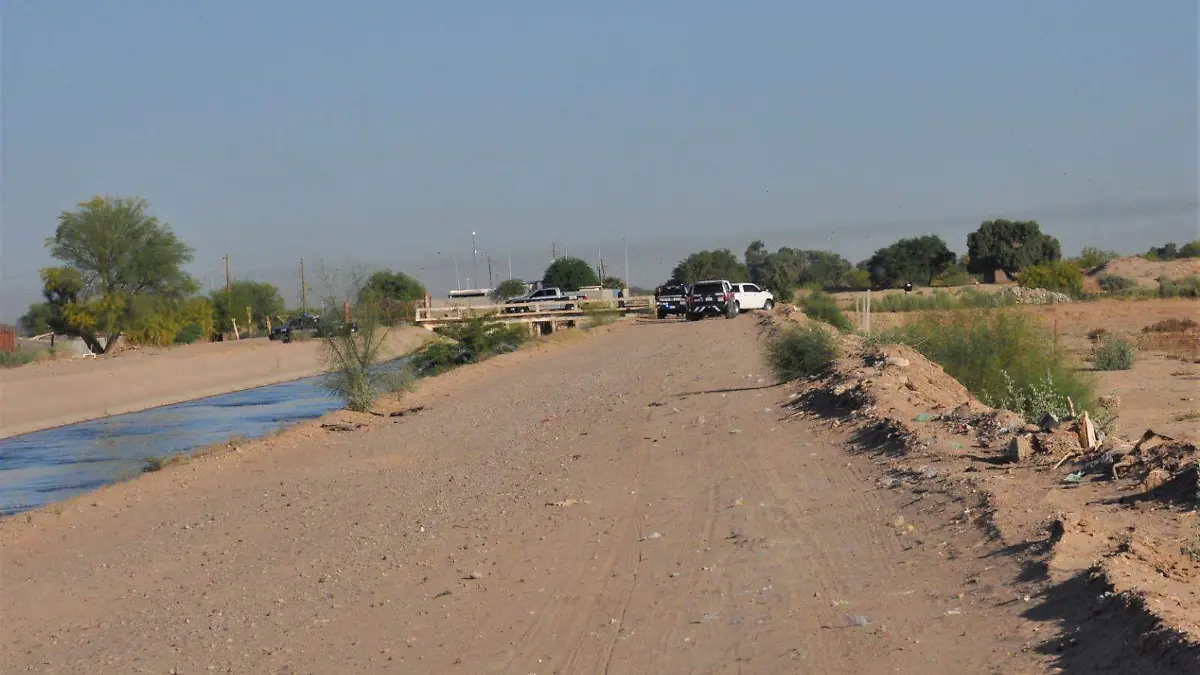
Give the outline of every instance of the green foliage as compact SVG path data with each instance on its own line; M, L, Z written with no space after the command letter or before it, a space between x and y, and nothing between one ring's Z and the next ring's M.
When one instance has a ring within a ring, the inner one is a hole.
M427 290L418 280L404 273L381 270L370 275L359 295L364 293L378 299L380 321L386 325L395 325L403 321L411 321L415 319L416 307L424 300ZM365 299L360 296L359 305Z
M518 297L524 295L527 291L526 285L523 281L516 279L510 279L501 282L491 294L494 301L501 302L514 297Z
M928 314L919 316L902 327L874 336L874 340L907 344L937 364L986 404L1009 409L1022 415L1026 420L1035 421L1047 411L1065 416L1068 409L1067 396L1083 409L1094 408L1094 385L1086 375L1070 367L1064 354L1056 350L1053 339L1035 323L1035 319L1013 310L961 310L948 314Z
M725 279L731 282L742 282L749 281L749 276L745 265L741 263L729 249L699 251L690 255L676 266L673 271L670 282L690 285L702 280L719 279Z
M1183 298L1200 298L1200 277L1196 276L1191 276L1181 279L1174 280L1163 277L1159 279L1159 289L1158 293L1159 297L1166 298L1182 297Z
M206 298L198 297L183 301L151 295L137 295L132 297L125 337L131 344L161 346L176 344L188 344L213 333L213 306ZM180 339L186 327L189 333Z
M1153 247L1143 256L1150 260L1169 261L1184 258L1193 258L1200 257L1200 240L1195 240L1185 244L1179 248L1174 242L1170 242L1163 246L1159 247Z
M1085 247L1076 261L1083 270L1089 270L1100 266L1120 256L1118 252L1102 250L1096 247Z
M592 329L612 324L620 318L620 311L608 309L607 303L603 303L601 307L593 306L590 307L585 304L583 307L585 322L584 329Z
M983 222L978 230L968 235L968 272L984 274L1000 270L1011 276L1029 266L1061 260L1061 247L1057 239L1042 233L1037 221L1012 221L1001 219Z
M916 285L930 285L936 277L948 270L955 263L956 257L940 237L932 235L902 239L887 247L877 250L867 262L867 269L874 284L879 287L890 288L902 286L908 281Z
M759 240L754 240L747 248L744 254L744 262L750 281L759 284L763 284L763 273L770 255L763 241Z
M326 332L321 338L322 357L327 370L324 382L325 386L344 400L347 409L358 412L368 412L382 392L395 389L392 379L395 375L381 372L380 366L388 358L385 349L387 330L380 318L381 299L365 287L360 286L353 312L358 328L356 332L339 330Z
M844 332L848 332L853 329L853 325L839 307L835 298L819 289L813 289L801 300L801 307L804 314L810 318L827 323Z
M618 290L623 290L626 286L625 281L615 276L607 276L602 281L601 285L603 289Z
M1134 279L1126 277L1114 275L1103 275L1098 278L1097 283L1103 291L1112 294L1120 294L1131 290L1137 287L1137 283Z
M1080 269L1075 265L1065 261L1058 260L1029 266L1023 269L1018 276L1018 282L1023 288L1040 289L1067 294L1076 297L1082 294L1082 287L1083 275Z
M212 293L212 302L215 328L221 332L229 332L233 330L233 321L237 320L240 331L247 331L247 306L256 327L265 329L267 317L278 315L284 311L285 303L277 287L267 282L233 281L228 291L221 289Z
M790 381L806 377L816 377L827 373L832 367L838 357L838 349L831 334L816 326L789 326L771 337L765 342L766 361L776 378L782 382Z
M871 279L869 271L864 268L855 267L846 274L846 287L851 290L865 290L870 288L871 284Z
M848 260L835 253L817 250L801 250L784 247L773 253L768 253L761 241L754 241L746 252L746 267L750 280L772 290L780 300L789 301L797 287L813 285L823 288L838 288L851 286L854 269Z
M208 335L200 325L196 323L187 323L181 327L175 336L174 340L175 344L182 345L191 344Z
M0 351L0 368L11 368L25 365L34 361L34 355L26 351L19 349L11 352L7 351Z
M573 257L562 257L552 262L545 270L542 281L543 285L549 287L557 287L565 291L577 291L583 287L598 286L600 282L595 270L584 260Z
M894 293L885 295L872 300L871 312L879 312L946 311L955 309L1004 307L1016 304L1016 296L1006 293L989 293L968 289L964 289L957 293L945 291L935 291L931 293Z
M48 302L37 302L31 304L26 313L20 317L19 324L24 334L31 336L53 332L52 323L60 321L59 310L56 306Z
M416 372L423 375L437 374L461 365L477 362L498 354L513 351L531 338L526 324L497 322L492 315L473 317L459 323L436 327L434 332L447 339L428 343L413 355L411 363Z
M1131 369L1134 363L1135 353L1135 347L1129 342L1123 339L1114 337L1106 340L1092 352L1090 359L1097 371L1118 371Z
M114 347L121 332L140 324L143 329L152 330L146 317L137 315L149 305L143 298L152 297L180 300L196 290L196 284L181 268L193 259L193 250L175 236L171 228L147 213L148 203L140 198L109 198L97 196L74 211L61 213L54 237L45 240L51 255L64 263L65 267L43 270L43 291L48 303L57 306L43 313L51 327L82 338L95 353Z
M974 277L962 266L951 266L931 282L930 286L943 287L958 287L971 285L974 281Z

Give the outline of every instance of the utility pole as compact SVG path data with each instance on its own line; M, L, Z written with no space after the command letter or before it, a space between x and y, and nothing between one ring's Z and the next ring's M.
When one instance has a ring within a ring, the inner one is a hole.
M631 285L631 281L629 277L629 264L627 240L625 236L622 237L623 242L625 259L624 266L624 280L627 290Z
M227 294L231 294L231 278L230 257L227 253L224 257L225 268L226 284L226 290Z
M472 231L471 235L472 239L473 261L472 277L475 279L477 284L479 279L478 274L478 253L476 245L476 232Z
M557 255L556 244L557 243L553 242L552 243L551 263L557 260Z
M461 283L459 273L459 268L457 258L455 258L454 263L456 279L456 289L461 291Z
M489 288L495 288L494 284L492 266L492 261L490 255L485 255L488 264Z
M511 280L512 278L512 269L511 250L508 253L508 279Z
M304 259L300 258L300 263L301 299L301 303L302 315L306 313L307 307L307 290Z

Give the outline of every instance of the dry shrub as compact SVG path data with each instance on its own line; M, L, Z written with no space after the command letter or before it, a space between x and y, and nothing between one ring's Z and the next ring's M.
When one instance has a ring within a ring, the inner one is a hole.
M1189 318L1176 318L1172 317L1142 328L1144 333L1160 333L1181 332L1193 330L1200 328L1200 324Z

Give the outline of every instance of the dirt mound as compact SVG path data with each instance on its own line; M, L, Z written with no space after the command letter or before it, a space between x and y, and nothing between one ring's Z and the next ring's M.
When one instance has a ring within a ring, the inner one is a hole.
M1133 279L1141 286L1157 287L1157 280L1161 277L1176 279L1200 275L1200 258L1191 258L1168 261L1153 261L1137 256L1128 256L1114 259L1088 272L1088 277L1095 279L1105 276L1118 276Z
M844 355L830 376L808 383L792 404L797 413L833 417L833 424L858 427L857 442L885 457L897 477L887 487L906 486L921 495L940 490L956 501L983 504L974 520L1011 550L1023 551L1029 568L1060 581L1094 574L1107 595L1119 599L1112 612L1098 613L1091 638L1078 644L1100 648L1115 635L1131 634L1159 646L1138 655L1163 666L1200 664L1200 600L1182 584L1194 584L1200 569L1200 538L1191 553L1180 553L1179 542L1195 525L1177 512L1199 501L1197 470L1200 456L1195 445L1149 431L1134 443L1116 434L1107 437L1093 415L1100 412L1106 420L1120 403L1106 396L1111 410L1081 411L1064 420L1048 416L1033 425L1014 413L986 407L940 367L907 346L868 346L856 337L842 339ZM1097 591L1087 590L1065 602L1084 616ZM1050 536L1044 536L1047 522L1060 524Z

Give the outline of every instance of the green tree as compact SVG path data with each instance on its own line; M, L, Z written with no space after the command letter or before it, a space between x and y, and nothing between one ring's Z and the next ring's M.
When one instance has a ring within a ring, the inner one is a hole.
M692 284L698 281L710 279L724 279L734 282L744 282L749 280L749 276L746 266L728 249L699 251L690 255L675 267L672 274L671 281L675 283Z
M270 283L239 280L231 283L229 290L221 289L212 293L212 302L215 328L222 332L233 331L233 320L237 320L242 331L250 327L246 326L247 306L255 324L258 328L265 328L267 317L282 314L285 308L285 304L279 289Z
M902 239L887 247L879 249L866 263L872 281L875 285L883 287L896 287L908 282L921 285L930 285L934 279L951 267L957 258L940 237L933 235Z
M492 293L493 299L497 301L502 301L523 295L527 292L527 287L524 281L516 279L508 279L500 283Z
M158 311L158 304L138 299L146 295L179 301L196 290L196 284L181 268L193 259L193 250L176 237L170 227L148 214L148 202L138 198L110 198L97 196L74 211L61 213L54 237L48 238L46 242L52 256L64 263L64 267L43 269L44 294L51 303L57 305L57 315L62 320L62 332L79 336L93 352L106 352L115 346L122 332L136 323L147 321L139 313Z
M763 276L770 254L765 245L761 240L754 240L747 248L744 254L744 263L748 273L750 280L757 284L764 284Z
M1077 296L1082 293L1082 287L1083 273L1077 266L1068 262L1062 260L1026 267L1018 276L1018 282L1022 287L1042 289Z
M606 276L601 283L602 288L613 290L623 290L626 286L625 281L615 276Z
M415 319L416 307L426 296L426 288L415 278L400 272L380 270L370 276L358 293L360 305L366 300L372 298L379 303L378 318L382 324L391 325L403 320L411 320Z
M852 264L839 254L821 250L806 250L795 252L799 264L798 274L795 281L797 286L817 285L825 289L843 287L848 285L848 276L853 268Z
M25 334L31 336L45 334L55 330L51 324L61 318L57 307L48 302L43 301L32 303L26 313L19 318L19 325Z
M1061 247L1057 239L1042 232L1037 221L1012 221L999 219L983 222L978 230L968 235L969 272L980 274L988 274L1000 269L1010 276L1014 276L1028 266L1061 260Z
M781 302L790 302L798 285L797 281L801 263L794 250L785 247L768 256L759 273L758 283L771 290Z
M586 261L573 257L562 257L551 263L544 272L542 283L548 287L556 287L566 291L577 291L583 287L598 286L600 281L595 271Z
M1183 245L1179 250L1179 256L1182 258L1193 258L1200 257L1200 240L1194 240Z
M1077 260L1078 264L1082 269L1087 270L1095 268L1100 266L1119 256L1118 252L1102 250L1096 247L1089 246L1082 249L1080 256Z

